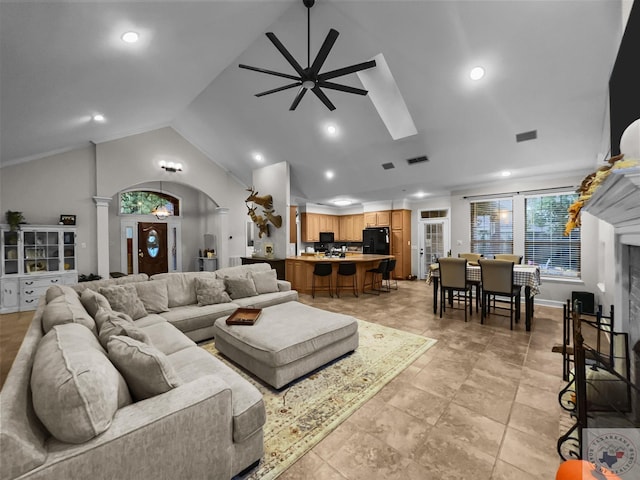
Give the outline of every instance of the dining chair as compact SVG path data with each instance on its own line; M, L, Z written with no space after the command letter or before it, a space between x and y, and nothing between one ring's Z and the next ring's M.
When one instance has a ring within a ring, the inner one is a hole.
M464 302L465 322L467 321L467 302L469 306L469 312L471 312L471 286L466 277L467 260L463 258L447 257L438 258L439 270L440 298L440 319L446 309L445 304L447 301L445 297L448 291L449 297L448 301L451 308L453 308L453 300L463 298Z
M341 277L344 284L344 278L348 277L352 277L352 286L354 295L358 298L357 283L356 266L355 262L340 262L338 265L337 277L336 282L336 294L339 299L339 289L345 285L341 285Z
M326 286L320 287L320 289L325 291L328 290L331 297L333 298L331 276L332 278L332 264L327 262L319 262L315 263L312 277L312 298L315 298L316 284L316 277L328 277L328 287Z
M460 258L464 258L468 261L468 265L473 265L477 266L479 258L483 258L483 254L475 253L459 253L458 256ZM475 296L476 312L478 312L480 303L481 295L481 280L467 280L471 285L475 286Z
M514 306L516 323L520 317L520 298L521 300L520 286L514 285L513 276L514 263L502 260L480 259L479 263L481 271L482 293L482 306L481 323L484 323L484 319L490 312L491 305L489 299L492 295L494 299L494 313L497 308L501 309L507 307L499 307L495 306L496 297L504 297L508 298L509 306L510 328L513 331Z
M363 287L363 293L367 293L379 295L381 291L382 292L386 292L382 288L383 276L387 270L389 261L388 259L382 259L376 268L372 268L365 271L365 275ZM368 292L366 289L367 285L371 285L371 289ZM370 276L371 281L367 284L367 277ZM378 285L378 288L375 286Z
M511 262L515 264L521 264L522 262L523 257L522 255L510 254L495 254L493 259Z
M383 279L386 283L386 290L389 291L391 290L391 281L393 280L395 283L394 289L397 290L398 286L397 280L392 276L396 266L396 259L389 259L386 271L383 275Z

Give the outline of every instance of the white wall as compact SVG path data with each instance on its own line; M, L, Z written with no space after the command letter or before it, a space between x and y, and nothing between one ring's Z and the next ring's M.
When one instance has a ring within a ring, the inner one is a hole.
M0 223L3 223L6 210L21 211L29 224L48 225L58 224L60 214L73 214L77 216L78 271L85 274L97 273L97 258L95 254L96 234L96 206L91 198L96 194L95 171L95 156L94 147L92 146L28 162L4 167L0 171L0 192L2 209Z

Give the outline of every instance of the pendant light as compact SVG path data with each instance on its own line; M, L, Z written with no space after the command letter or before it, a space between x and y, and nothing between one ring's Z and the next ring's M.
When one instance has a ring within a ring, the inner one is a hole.
M156 216L157 219L161 220L165 220L172 214L167 208L165 203L160 203L162 204L157 205L151 213ZM160 184L161 197L163 197L162 181Z

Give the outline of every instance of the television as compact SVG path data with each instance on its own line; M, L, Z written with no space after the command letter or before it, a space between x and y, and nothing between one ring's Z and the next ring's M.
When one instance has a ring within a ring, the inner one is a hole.
M333 243L334 241L334 233L332 232L320 232L319 235L319 242L322 243Z

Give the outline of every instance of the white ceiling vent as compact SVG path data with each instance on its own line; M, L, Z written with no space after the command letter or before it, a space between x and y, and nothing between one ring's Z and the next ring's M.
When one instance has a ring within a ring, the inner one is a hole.
M525 132L524 132L517 134L516 135L516 142L522 142L530 140L533 140L537 138L537 130L533 130Z
M382 164L382 168L386 170L392 169L395 168L394 164L391 162L386 163Z
M410 165L426 162L428 161L428 157L426 156L418 156L420 157L416 157L408 159L407 158L407 163Z

